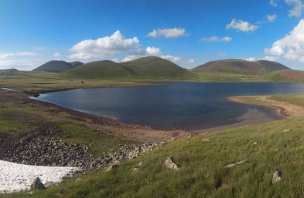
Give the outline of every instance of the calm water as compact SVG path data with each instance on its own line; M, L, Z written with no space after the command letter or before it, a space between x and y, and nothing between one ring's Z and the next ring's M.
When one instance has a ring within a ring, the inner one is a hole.
M240 122L250 122L258 119L263 120L272 120L281 117L272 109L251 105L246 105L234 103L227 100L227 96L246 95L265 95L295 93L304 92L304 84L270 83L170 83L157 86L122 88L110 88L80 89L43 94L38 97L39 100L45 101L75 110L89 113L100 116L109 117L127 122L150 126L156 129L185 129L190 130L207 128Z

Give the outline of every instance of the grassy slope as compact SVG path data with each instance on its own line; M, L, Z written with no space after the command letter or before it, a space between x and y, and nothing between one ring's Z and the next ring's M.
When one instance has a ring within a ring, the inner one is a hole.
M114 78L112 79L123 78L130 78L132 75L132 71L124 66L124 65L110 61L95 61L97 62L92 62L73 69L67 72L67 76L72 77L82 78L103 79L109 79Z
M73 67L72 64L64 61L60 61L54 60L55 61L50 61L46 63L35 69L33 70L36 71L53 72L60 72L58 73L71 69Z
M100 79L89 79L83 80L75 78L68 78L64 77L60 74L56 73L40 72L17 72L19 73L9 75L5 74L0 74L0 87L12 88L25 91L36 92L57 90L77 88L99 87L124 86L128 86L141 85L145 84L144 82L132 81L128 80Z
M164 59L162 59L155 57L144 57L146 58L141 58L133 61L125 62L123 64L132 70L137 78L146 79L191 79L191 78L193 74L189 71L185 69L180 67L173 63Z
M66 76L75 78L92 79L122 79L145 80L168 80L191 79L192 75L190 71L182 68L173 63L163 59L155 57L146 57L132 61L121 63L117 63L110 61L99 61L86 64L74 69L70 70L66 72Z
M150 153L144 155L134 160L123 162L116 172L107 173L102 170L87 174L78 181L74 178L65 180L62 184L53 187L45 191L36 191L32 197L159 197L299 197L304 194L302 182L304 178L303 165L304 145L303 118L291 118L260 125L223 130L215 133L205 134L172 142ZM161 164L168 157L173 157L177 163L181 165L181 169L177 171L166 170ZM292 102L303 106L304 94L295 96L280 96L280 100ZM282 170L282 181L273 185L271 183L272 175L275 170ZM243 160L249 160L245 163L228 169L223 166ZM145 163L137 174L131 171L141 161ZM9 195L15 197L25 196L25 194ZM292 129L292 132L284 132L284 129ZM204 142L207 138L210 142ZM252 144L257 141L257 145Z
M266 73L270 71L286 69L288 69L287 67L278 63L273 62L269 61L255 61L257 62L243 60L239 59L231 59L227 60L212 61L205 64L192 69L192 71L200 73L204 72L211 73L221 73L251 75L261 75Z
M0 116L0 134L8 134L15 137L34 130L34 131L46 125L50 124L55 126L62 130L62 133L58 137L69 143L92 144L92 151L96 156L113 149L117 148L119 143L127 143L127 141L104 134L102 135L96 132L96 127L89 118L81 120L75 116L51 106L46 106L39 103L35 103L25 95L21 94L17 94L10 92L0 91L0 101L1 105ZM101 126L98 130L103 131L106 127Z

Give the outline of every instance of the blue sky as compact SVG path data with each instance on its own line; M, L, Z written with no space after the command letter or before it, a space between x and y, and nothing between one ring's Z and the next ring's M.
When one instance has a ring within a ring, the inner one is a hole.
M301 0L190 0L76 0L0 0L0 69L13 67L23 70L29 70L49 60L56 59L70 61L77 60L85 62L104 59L119 61L124 61L149 55L155 55L171 60L184 67L190 68L215 59L241 58L250 60L261 59L267 59L281 62L295 69L304 69L304 59L304 21L302 21L302 12L304 4Z

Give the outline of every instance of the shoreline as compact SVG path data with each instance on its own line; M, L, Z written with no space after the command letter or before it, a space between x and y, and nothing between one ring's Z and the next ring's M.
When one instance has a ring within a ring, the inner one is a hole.
M227 98L231 101L244 104L250 104L263 106L275 109L276 110L283 116L286 118L303 116L304 114L304 107L303 107L285 102L280 101L271 99L272 95L267 95L265 96L234 96Z

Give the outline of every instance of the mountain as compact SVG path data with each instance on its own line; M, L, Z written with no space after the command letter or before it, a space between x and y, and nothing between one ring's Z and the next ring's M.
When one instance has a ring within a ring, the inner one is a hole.
M100 78L108 78L106 79L113 78L121 78L130 77L133 75L131 70L122 64L111 61L105 60L101 61L91 62L90 63L84 64L80 66L70 70L66 72L68 76L80 78L95 78L93 79Z
M12 68L13 69L6 69L0 70L0 74L14 74L20 72L16 69Z
M192 71L197 72L201 72L222 73L229 73L240 74L255 75L259 75L278 70L285 70L289 69L289 68L279 63L264 60L256 61L249 61L238 59L227 59L229 60L224 60L212 61L192 69Z
M79 66L83 64L84 63L78 62L68 62L56 60L51 60L53 61L50 61L33 70L34 71L38 71L53 72L60 73Z
M98 61L85 64L78 67L70 70L65 73L70 77L87 78L94 78L109 79L113 78L140 79L159 79L163 80L180 79L187 79L191 78L192 74L191 72L167 60L157 57L150 56L138 59L131 61L121 63L117 63L110 61Z
M124 62L123 64L133 71L134 73L137 77L148 78L172 79L182 79L191 78L192 75L190 71L181 67L170 61L157 57L153 56L149 56L149 57L140 58L132 61Z
M278 70L266 74L262 76L261 75L261 79L264 81L275 82L303 82L304 80L304 71L290 70Z

